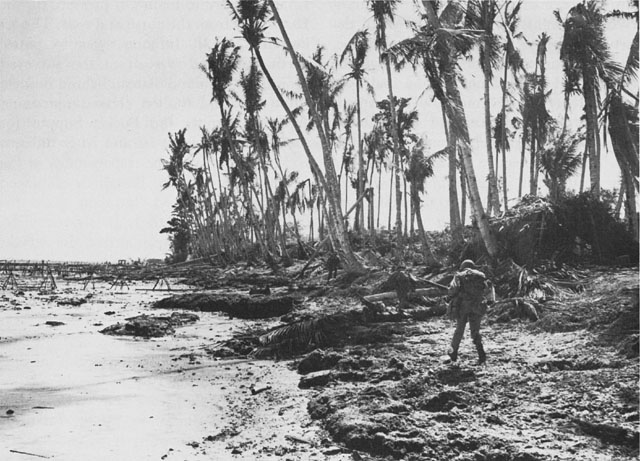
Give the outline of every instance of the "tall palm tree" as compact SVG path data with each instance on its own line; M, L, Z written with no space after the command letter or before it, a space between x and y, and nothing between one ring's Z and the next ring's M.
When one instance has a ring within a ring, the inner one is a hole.
M306 78L296 52L290 40L275 4L274 0L268 0L268 4L272 12L293 65L304 95L305 102L311 113L315 128L319 136L322 149L325 170L324 183L327 208L327 221L333 246L341 258L346 270L350 272L363 272L363 267L354 255L346 233L343 214L341 208L339 190L339 186L332 156L332 146L329 137L330 133L326 133L321 116L316 109L316 104L312 98ZM321 173L318 169L312 173Z
M504 58L502 88L502 108L500 114L498 114L500 131L496 131L496 150L497 154L502 153L502 165L503 169L502 174L503 199L505 210L508 209L508 187L506 154L509 149L506 124L507 116L507 106L508 84L509 69L511 69L517 84L518 74L523 68L523 60L515 44L515 39L522 37L522 33L517 31L519 20L519 14L522 3L522 0L518 0L510 11L509 7L511 2L507 1L504 6L504 15L499 9L498 11L501 17L503 27L505 31L506 39L503 45L504 53ZM496 158L496 176L498 176L498 164Z
M266 65L261 52L261 45L266 41L275 42L275 38L266 37L270 13L269 4L262 0L238 0L237 7L227 0L227 4L240 28L243 37L256 57L260 67L277 99L283 108L300 142L314 176L326 187L326 183L319 165L312 154L303 131L298 123L294 112L284 98L280 89L274 80Z
M397 0L368 0L368 6L373 15L374 21L376 25L376 34L375 45L378 50L380 61L384 64L387 78L388 96L388 101L394 101L393 84L390 59L389 55L386 51L387 47L387 21L394 22L394 12L398 2ZM394 176L395 181L396 211L395 228L396 226L396 239L399 245L401 245L402 239L402 193L400 185L400 162L399 141L397 135L397 118L394 105L391 103L391 122L392 128Z
M597 0L587 0L578 4L570 9L566 18L562 23L564 28L564 35L560 52L560 57L564 64L566 70L577 71L582 80L582 92L585 104L584 108L586 119L586 146L589 163L590 185L592 194L599 197L600 191L600 159L601 153L598 114L600 110L599 97L599 87L601 79L607 83L613 81L621 69L612 61L604 33L604 27L606 19ZM571 75L567 78L576 78Z
M484 89L485 137L488 166L488 192L487 211L489 215L500 213L500 202L493 156L491 136L491 125L490 88L493 75L493 70L497 67L500 54L501 43L498 37L494 32L494 27L498 14L498 8L495 0L469 0L467 8L467 28L482 31L482 36L478 42L481 68L484 76Z
M243 89L245 114L245 135L252 150L258 160L260 175L258 175L260 187L260 198L259 202L264 218L264 228L268 243L272 251L277 252L276 235L280 236L281 246L280 252L286 252L285 236L281 231L277 214L274 209L274 193L270 183L268 171L269 153L269 145L267 136L262 127L260 113L266 103L262 98L262 75L257 65L255 56L252 56L250 66L247 72L242 71L240 77L240 84Z
M239 47L224 37L222 40L217 40L212 49L207 55L207 65L200 67L210 81L212 92L212 102L217 102L221 117L222 125L230 155L235 164L236 173L243 195L243 202L246 209L250 224L263 254L268 262L273 261L273 256L269 250L267 243L253 209L250 188L253 177L253 171L244 169L252 168L252 164L241 157L237 151L237 139L232 130L235 119L232 119L231 111L224 108L229 105L230 87L239 64Z
M492 257L496 257L498 250L495 238L491 232L487 216L484 210L478 187L472 160L467 120L458 86L456 70L456 63L459 53L454 46L452 38L448 38L440 43L438 49L439 57L442 61L442 77L445 85L445 90L450 102L446 107L448 125L461 152L467 183L470 204L482 238L488 253ZM422 3L425 10L432 44L438 43L433 37L438 34L445 35L449 33L441 27L440 19L436 12L433 2L427 0L423 0ZM456 4L451 3L447 6Z
M424 71L434 95L441 105L445 135L447 140L449 160L449 200L450 226L454 243L460 246L463 242L463 227L466 205L466 173L459 145L464 143L465 135L468 142L468 133L465 120L461 123L464 117L464 112L457 88L457 62L460 56L468 52L481 35L480 31L475 31L460 27L464 17L464 12L459 3L453 2L447 3L438 16L430 2L422 2L430 18L424 25L411 24L414 36L399 43L390 48L389 52L393 54L397 61L411 63L415 70L420 65ZM460 171L462 203L460 208L458 204L456 171L459 167Z
M358 180L357 197L364 195L366 178L361 126L361 111L360 90L363 84L366 73L364 66L364 62L369 48L368 33L367 29L355 33L347 44L340 57L340 65L348 55L349 60L348 65L350 70L345 77L350 80L354 81L356 85L357 130L358 142ZM363 202L359 202L356 212L355 227L356 231L364 232L364 213Z
M639 34L637 29L624 66L618 79L608 83L608 94L605 102L606 116L608 123L608 129L615 156L621 171L622 178L620 192L620 196L626 195L625 206L626 216L631 233L637 241L639 233L638 213L636 206L639 184L639 159L638 141L639 137L638 118L638 104L639 98L637 86L634 93L629 87L637 77L640 59L639 54ZM634 19L638 24L638 1L633 1L635 11L627 12L614 11L607 16L611 17L620 17L628 19Z
M539 155L536 149L543 146L546 140L547 132L547 125L551 118L547 115L546 106L546 101L548 94L546 91L546 57L547 45L550 37L544 31L540 36L538 41L535 71L535 75L534 112L532 122L532 129L530 171L530 195L536 195L538 187Z
M549 125L552 119L547 110L546 103L549 93L546 88L546 69L545 65L546 53L546 46L550 37L543 32L539 38L537 48L535 69L533 73L526 73L521 91L521 103L520 107L522 130L522 141L518 196L522 196L525 156L527 143L530 149L530 163L529 194L537 195L538 181L537 174L539 170L539 150L545 144Z

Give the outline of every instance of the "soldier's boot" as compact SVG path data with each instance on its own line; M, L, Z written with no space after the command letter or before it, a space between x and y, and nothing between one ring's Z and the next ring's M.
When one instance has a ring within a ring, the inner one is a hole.
M477 342L476 344L476 348L478 353L478 365L481 365L485 363L487 358L485 353L484 348L481 342Z

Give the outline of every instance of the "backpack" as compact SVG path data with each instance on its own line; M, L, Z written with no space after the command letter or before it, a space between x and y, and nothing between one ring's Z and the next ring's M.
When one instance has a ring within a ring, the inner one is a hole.
M487 306L483 299L484 293L487 286L487 278L482 272L472 269L465 269L457 274L455 279L457 286L454 290L448 309L449 318L456 319L459 315L460 309L464 300L471 305L472 312L482 315L486 312Z

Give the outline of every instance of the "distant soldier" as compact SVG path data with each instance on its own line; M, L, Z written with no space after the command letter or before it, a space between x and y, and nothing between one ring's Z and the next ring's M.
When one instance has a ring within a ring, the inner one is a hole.
M329 256L327 261L325 267L328 272L328 279L326 280L330 280L335 277L336 277L338 269L340 266L340 260L338 256L335 252L331 252Z
M472 260L464 260L460 267L460 271L456 273L448 289L450 301L448 312L451 319L457 322L456 329L454 333L448 353L452 363L457 360L459 346L463 336L466 323L469 323L471 339L475 344L479 359L478 364L483 364L486 360L486 356L480 336L480 322L486 312L487 306L486 298L490 295L490 302L495 302L492 285L483 272L479 271Z

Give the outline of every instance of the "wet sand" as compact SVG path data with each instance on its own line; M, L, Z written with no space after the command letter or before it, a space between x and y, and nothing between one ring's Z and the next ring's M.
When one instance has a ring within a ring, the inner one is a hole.
M192 325L178 328L175 335L153 339L104 336L99 330L131 316L149 312L150 303L169 294L135 289L150 288L152 284L136 283L127 290L109 290L107 284L97 284L95 289L82 290L82 284L61 282L57 293L41 294L31 290L20 296L4 290L0 295L0 460L44 459L79 460L100 460L283 459L348 459L347 454L325 455L330 446L316 424L312 424L306 410L308 392L297 389L299 376L283 362L214 359L203 349L226 338L251 322L229 319L220 314L198 313L200 320ZM83 297L91 293L92 297L80 306L57 305L60 299ZM250 385L271 387L266 391L252 396ZM293 435L311 443L293 441L284 435ZM46 325L47 321L65 323L57 326ZM153 312L160 315L171 312Z

